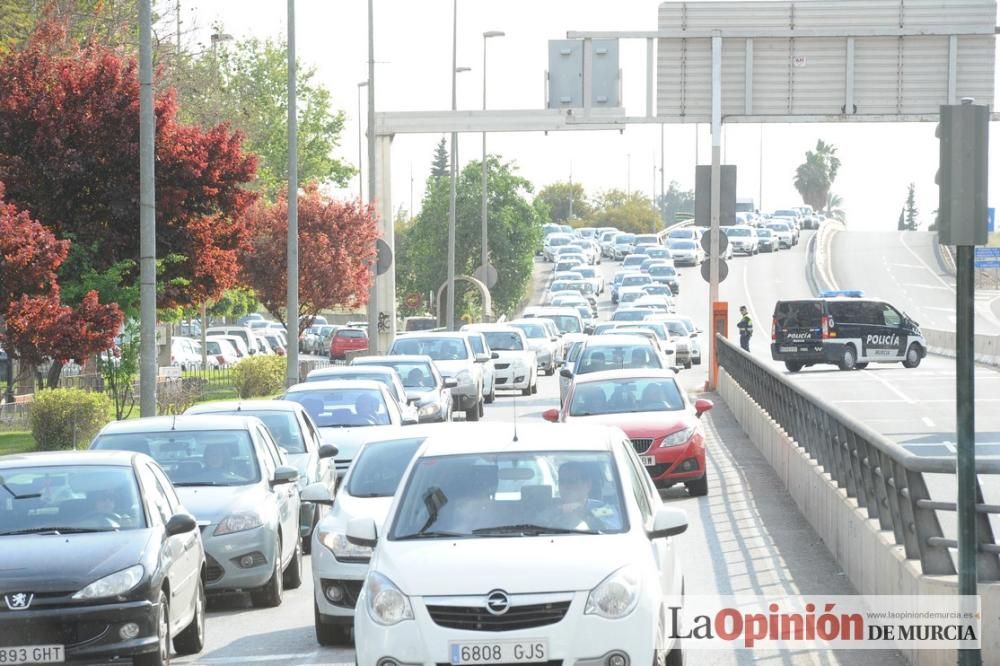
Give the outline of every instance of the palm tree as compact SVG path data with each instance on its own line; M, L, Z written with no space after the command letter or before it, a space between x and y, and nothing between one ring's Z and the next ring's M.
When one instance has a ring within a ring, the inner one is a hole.
M845 212L842 208L843 201L841 196L833 193L828 193L826 204L824 208L827 215L835 218L842 222L843 222L846 216Z
M822 210L826 205L830 190L839 169L840 161L836 156L836 147L819 139L814 150L806 152L806 161L797 168L794 184L806 204L812 206L814 210Z

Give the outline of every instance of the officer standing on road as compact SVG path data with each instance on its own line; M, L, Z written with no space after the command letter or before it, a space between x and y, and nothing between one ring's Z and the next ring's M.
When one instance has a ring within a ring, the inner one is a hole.
M750 339L753 333L753 323L748 313L746 305L740 307L741 318L736 325L739 331L741 348L746 351L750 351L749 347Z

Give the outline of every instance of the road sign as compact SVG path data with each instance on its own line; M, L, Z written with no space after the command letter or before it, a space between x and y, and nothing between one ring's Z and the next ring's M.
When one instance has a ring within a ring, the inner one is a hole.
M720 257L718 260L719 282L723 282L726 278L728 274L728 266L724 259ZM706 260L705 262L701 264L701 275L706 282L710 282L710 278L711 262Z
M975 253L976 260L991 259L1000 259L1000 247L977 247Z
M392 264L393 258L393 254L392 250L389 246L383 239L379 238L376 242L377 251L376 274L381 276L388 271Z
M701 239L701 245L707 255L711 256L712 252L711 241L711 231L710 229L704 232ZM720 256L724 256L729 243L727 235L720 228L719 233L719 252Z
M406 306L412 309L416 309L420 306L422 301L422 297L419 293L411 292L405 297L404 302Z
M995 208L987 208L987 233L993 233L996 231L995 226Z
M975 265L976 268L1000 268L1000 259L993 260L977 261L976 260Z
M492 289L498 281L498 275L495 268L492 264L488 264L486 279L484 280L483 275L482 266L477 268L474 273L474 277L485 283L488 289Z

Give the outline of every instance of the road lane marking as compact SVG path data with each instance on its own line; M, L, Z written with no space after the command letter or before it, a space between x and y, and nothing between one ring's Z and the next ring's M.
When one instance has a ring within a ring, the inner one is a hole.
M925 267L918 264L916 264L892 263L894 264L888 264L892 267L905 268L921 269Z
M875 379L881 383L887 388L908 403L914 403L917 402L910 398L900 390L887 380L879 376L879 373L870 372L862 369L860 372Z
M951 291L951 288L947 286L924 284L911 283L907 283L902 286L906 287L915 288L930 289Z
M929 417L923 416L922 420L927 427L931 428L935 427L935 423Z

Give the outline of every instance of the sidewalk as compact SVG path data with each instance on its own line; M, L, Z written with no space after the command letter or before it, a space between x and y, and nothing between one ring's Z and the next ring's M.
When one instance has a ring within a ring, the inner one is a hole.
M853 595L857 593L822 541L805 520L771 467L746 435L718 393L702 393L695 397L711 399L716 406L703 417L708 450L709 496L696 499L688 497L682 486L663 491L664 500L687 511L691 522L687 533L676 539L681 555L687 594L756 595L781 594ZM803 665L895 666L908 663L895 651L808 651L784 652L757 650L723 651L696 651L689 648L685 653L687 663L713 665L772 663Z

